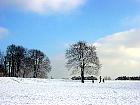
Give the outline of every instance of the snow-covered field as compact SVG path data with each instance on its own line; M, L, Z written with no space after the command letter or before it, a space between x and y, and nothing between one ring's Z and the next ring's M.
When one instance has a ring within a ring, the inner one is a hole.
M140 105L140 82L136 81L106 81L106 83L99 84L98 82L94 83L94 84L89 81L83 84L78 81L66 80L51 80L39 79L35 79L27 78L29 79L15 78L2 78L1 76L0 81L0 105Z

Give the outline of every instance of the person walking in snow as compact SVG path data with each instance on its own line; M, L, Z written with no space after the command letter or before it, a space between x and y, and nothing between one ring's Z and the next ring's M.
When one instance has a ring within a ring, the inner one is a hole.
M94 79L92 79L92 83L94 83Z
M100 75L100 79L99 83L101 83L102 79Z
M103 77L103 82L104 84L105 80Z

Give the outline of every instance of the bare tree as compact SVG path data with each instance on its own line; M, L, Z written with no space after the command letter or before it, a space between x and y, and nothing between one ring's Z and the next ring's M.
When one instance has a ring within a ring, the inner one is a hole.
M16 51L16 46L12 44L13 45L8 46L6 51L6 55L9 68L8 70L9 76L13 76L11 77L15 76L15 61L16 55L15 57Z
M21 73L19 72L21 72L20 69L21 71L23 61L25 57L26 52L25 48L21 46L17 46L16 49L16 56L15 54L16 58L16 61L15 59L16 63L16 76L18 76L19 77Z
M69 70L76 70L76 71L80 69L81 75L81 82L84 83L84 73L97 75L99 72L99 68L100 70L101 64L99 62L99 58L97 56L96 51L96 47L91 45L89 45L85 42L84 41L80 41L75 44L71 45L69 49L66 50L66 52L65 56L68 61L67 62L66 66L67 66Z
M20 73L21 65L23 58L24 60L25 52L25 48L21 46L17 46L12 44L13 45L8 46L7 49L7 55L6 53L7 62L9 62L9 70L10 76L14 77L13 76L19 77Z
M4 55L0 50L0 64L3 64L4 60Z
M5 76L6 75L6 71L4 63L5 62L4 58L4 54L0 51L0 73L2 73L0 76Z
M47 57L46 56L44 53L39 50L34 49L30 49L32 50L29 50L30 56L33 61L34 69L33 77L35 78L40 77L41 78L45 78L45 76L46 76L49 71L50 73L51 68L49 58Z
M20 74L21 74L20 77L26 78L27 77L31 77L32 72L34 69L34 63L30 56L29 55L27 50L24 58L21 63L21 67Z
M41 78L48 78L48 75L47 74L51 71L51 67L49 58L45 56L44 59L43 58L41 65L40 63L40 68L38 70L38 77Z
M7 71L7 76L12 77L24 77L22 78L28 77L32 77L36 78L38 77L43 78L47 78L47 73L51 71L50 61L48 57L42 52L39 50L33 49L29 50L24 48L25 47L19 46L17 46L13 44L11 45L9 45L6 50L6 55L4 56L0 51L0 70L3 70Z

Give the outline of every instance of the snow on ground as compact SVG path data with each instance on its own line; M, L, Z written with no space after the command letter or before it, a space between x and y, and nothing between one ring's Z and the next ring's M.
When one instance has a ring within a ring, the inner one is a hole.
M140 105L140 82L136 81L107 81L104 83L100 84L96 81L94 84L89 81L87 81L83 84L79 82L81 81L63 80L55 80L37 79L33 79L29 78L25 79L21 78L6 78L1 77L0 80L0 105Z

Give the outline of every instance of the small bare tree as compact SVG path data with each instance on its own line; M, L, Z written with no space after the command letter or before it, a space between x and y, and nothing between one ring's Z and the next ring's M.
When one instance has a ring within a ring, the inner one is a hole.
M96 47L91 45L89 45L85 42L84 41L80 41L75 44L72 44L69 49L66 50L66 52L65 56L67 60L68 60L66 65L69 70L79 70L80 68L81 76L81 82L84 83L84 73L97 75L99 72L99 68L100 70L101 64L99 62L99 58L97 56L96 51Z
M41 78L47 78L47 72L48 74L51 70L51 67L49 58L42 52L40 50L32 49L30 50L29 51L31 60L33 61L34 68L34 72L33 77L36 78L40 77Z

